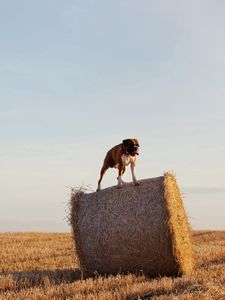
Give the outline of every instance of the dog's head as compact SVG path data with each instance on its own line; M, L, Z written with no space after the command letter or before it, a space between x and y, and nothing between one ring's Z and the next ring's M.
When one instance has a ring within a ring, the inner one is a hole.
M139 155L139 143L137 139L125 139L124 141L123 139L122 145L124 150L126 154L128 154L132 156Z

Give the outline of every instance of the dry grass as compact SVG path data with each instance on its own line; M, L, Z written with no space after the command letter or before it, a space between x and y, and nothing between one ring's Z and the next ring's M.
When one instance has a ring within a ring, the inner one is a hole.
M218 232L212 231L195 231L193 235L195 258L197 266L192 275L178 278L165 277L153 279L142 276L126 275L111 276L107 278L99 277L83 280L81 279L76 260L73 255L74 254L71 234L66 234L16 233L4 233L0 234L0 299L16 299L20 300L33 299L38 299L42 300L49 299L108 299L173 299L225 299L225 231Z

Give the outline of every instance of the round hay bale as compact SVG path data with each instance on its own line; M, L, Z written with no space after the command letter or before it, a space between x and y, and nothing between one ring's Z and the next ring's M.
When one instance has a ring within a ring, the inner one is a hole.
M135 273L142 272L147 275L154 276L170 275L175 276L190 273L193 265L191 241L190 236L190 229L184 209L179 189L176 182L175 176L169 173L165 173L164 176L150 179L145 179L140 181L140 186L135 186L131 183L125 185L120 189L113 187L108 188L101 191L87 194L80 190L73 190L71 197L71 213L70 220L72 227L76 253L80 264L81 271L85 277L97 274Z

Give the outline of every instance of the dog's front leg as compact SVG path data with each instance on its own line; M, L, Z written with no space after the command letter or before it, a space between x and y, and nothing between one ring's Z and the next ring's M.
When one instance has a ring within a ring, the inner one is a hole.
M123 183L122 176L125 171L125 168L120 166L119 165L118 179L117 177L118 181L117 188L122 188Z
M137 180L134 172L135 164L133 163L131 163L130 168L131 168L132 178L135 185L139 185L138 181Z

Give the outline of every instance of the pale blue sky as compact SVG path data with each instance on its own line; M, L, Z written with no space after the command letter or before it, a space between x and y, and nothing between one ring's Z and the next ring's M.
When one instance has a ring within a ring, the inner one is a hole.
M191 224L196 229L225 229L225 66L225 3L221 0L176 1L124 0L105 1L9 0L0 2L0 134L1 138L0 157L0 231L32 231L36 230L55 231L70 231L66 221L66 210L71 186L89 185L95 189L105 152L124 138L135 137L140 140L141 147L137 165L137 178L161 176L167 170L174 171L184 196L184 201ZM116 184L116 171L112 168L103 179L103 187ZM132 179L128 169L125 180Z

